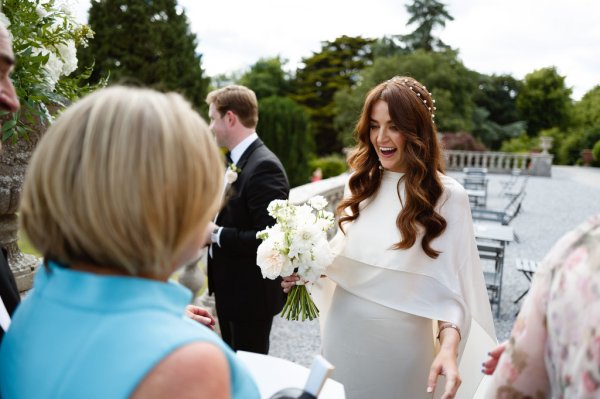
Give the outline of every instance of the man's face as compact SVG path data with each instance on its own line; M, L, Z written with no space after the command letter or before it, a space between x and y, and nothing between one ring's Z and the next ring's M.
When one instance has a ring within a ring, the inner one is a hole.
M11 80L10 75L14 67L14 56L8 33L4 26L0 26L0 109L11 112L16 112L20 106L19 101L16 95L15 89Z
M226 118L228 117L227 114L221 116L214 105L215 104L209 104L209 116L210 122L209 127L213 133L216 139L217 143L220 147L225 147L229 148L228 143L228 130Z

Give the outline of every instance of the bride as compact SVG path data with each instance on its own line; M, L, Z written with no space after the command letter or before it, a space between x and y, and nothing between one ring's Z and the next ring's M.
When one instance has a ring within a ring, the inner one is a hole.
M432 398L473 397L481 379L480 365L476 362L496 341L490 307L475 241L467 194L459 183L444 174L443 160L433 119L435 108L431 95L421 83L409 77L396 77L374 87L367 96L356 130L357 145L348 162L353 170L345 195L338 208L340 230L332 242L336 257L314 295L321 311L322 349L324 356L336 367L333 378L344 384L348 398ZM282 284L285 292L299 279L296 275L285 279ZM468 351L482 351L470 357ZM440 375L445 376L445 383L437 380Z

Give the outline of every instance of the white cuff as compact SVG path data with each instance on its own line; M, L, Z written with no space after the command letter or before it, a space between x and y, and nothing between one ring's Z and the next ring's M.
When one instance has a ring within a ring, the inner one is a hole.
M221 247L220 240L220 235L222 231L223 227L219 227L218 231L214 234L212 242L215 243L220 247Z

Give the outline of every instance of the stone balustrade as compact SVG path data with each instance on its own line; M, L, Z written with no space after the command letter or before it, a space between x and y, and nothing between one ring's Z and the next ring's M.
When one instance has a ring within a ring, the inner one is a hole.
M510 173L515 169L520 170L522 175L543 176L550 177L553 155L546 153L531 153L527 154L517 153L495 152L487 152L452 150L444 150L447 170L462 170L467 167L478 167L487 168L488 172L493 173Z

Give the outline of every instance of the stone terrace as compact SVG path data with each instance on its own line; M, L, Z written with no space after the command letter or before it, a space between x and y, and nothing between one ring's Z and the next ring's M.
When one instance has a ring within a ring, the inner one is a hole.
M519 257L540 260L558 239L566 232L575 227L589 216L600 212L600 169L590 168L553 166L551 178L530 176L526 188L526 194L521 211L511 224L519 238L520 243L512 242L507 246L505 256L502 300L500 317L494 319L499 341L507 338L522 301L516 305L512 302L528 287L528 282L524 276L514 268L515 259ZM313 356L319 353L320 337L318 321L308 322L293 322L276 317L271 335L271 346L270 355L290 360L308 367L312 362ZM488 175L490 179L488 201L488 208L502 208L508 199L500 194L502 187L501 182L509 179L508 175ZM450 175L460 181L463 173L451 172Z

